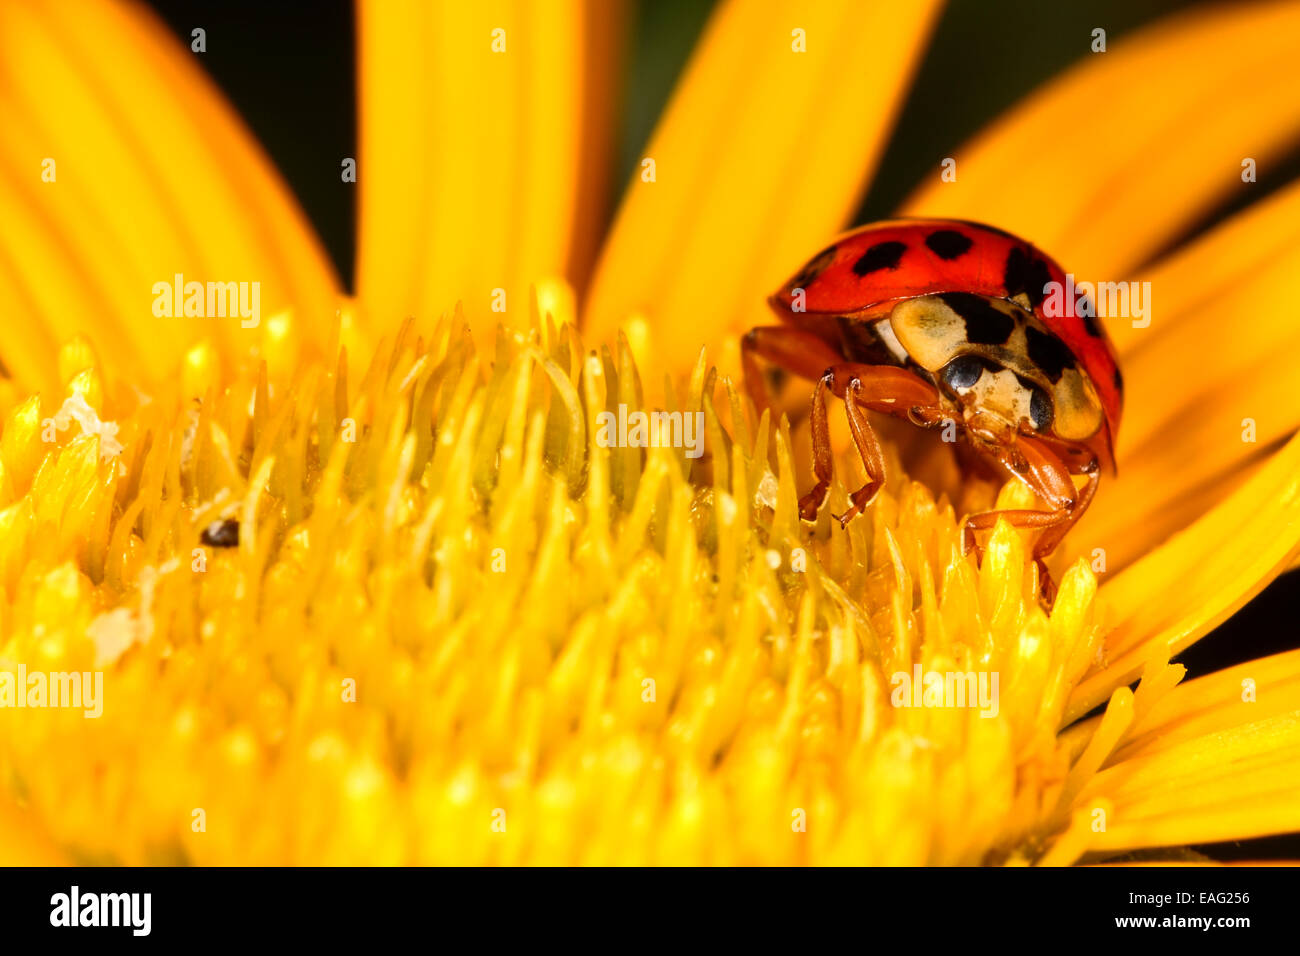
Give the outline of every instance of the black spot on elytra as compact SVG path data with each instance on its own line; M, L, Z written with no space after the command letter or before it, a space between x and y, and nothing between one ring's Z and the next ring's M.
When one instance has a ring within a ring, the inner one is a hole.
M1086 332L1090 336L1094 338L1103 338L1103 331L1095 315L1085 313L1080 316Z
M212 522L202 531L200 539L202 543L209 546L222 548L235 547L239 544L239 522L232 519L225 519Z
M975 344L998 345L1005 344L1015 329L1015 323L1011 316L993 307L985 297L962 292L940 294L940 299L965 321L968 342Z
M837 251L837 245L828 247L807 262L797 275L791 281L791 289L800 288L805 289L833 260Z
M973 245L973 240L959 232L952 230L941 230L928 235L925 240L926 246L943 260L953 260L959 258L971 249Z
M1004 270L1004 285L1007 297L1012 298L1021 293L1025 294L1033 308L1037 308L1046 297L1045 285L1053 280L1047 263L1038 257L1027 254L1023 248L1017 245L1013 247L1007 258Z
M1025 331L1028 357L1044 374L1052 384L1058 382L1066 368L1074 366L1074 356L1061 340L1055 336L1041 331L1031 326L1027 326Z
M874 272L886 269L892 270L897 268L903 254L906 250L906 244L898 241L886 241L872 246L860 257L853 267L853 272L860 277L864 277Z

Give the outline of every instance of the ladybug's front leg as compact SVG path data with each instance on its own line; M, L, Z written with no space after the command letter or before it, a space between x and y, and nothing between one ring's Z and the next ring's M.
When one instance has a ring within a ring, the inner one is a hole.
M844 399L846 414L854 442L868 477L866 484L850 494L850 506L843 514L836 516L842 527L868 507L885 482L885 463L882 449L864 412L864 408L904 416L914 407L931 408L939 400L937 391L911 372L898 367L843 363L828 368L818 381L814 394L811 419L815 476L817 481L812 490L799 501L800 516L805 520L813 521L825 501L832 477L832 455L825 395L828 391Z
M992 529L999 518L1004 518L1015 528L1024 530L1039 529L1043 531L1035 545L1033 555L1039 568L1044 600L1050 604L1054 598L1055 588L1044 561L1086 511L1097 489L1100 471L1096 464L1087 472L1087 483L1081 488L1076 488L1069 469L1055 453L1031 439L1021 438L1017 445L1022 462L1018 472L1033 491L1052 508L1048 511L1021 509L984 512L967 517L963 541L964 551L976 546L975 532Z

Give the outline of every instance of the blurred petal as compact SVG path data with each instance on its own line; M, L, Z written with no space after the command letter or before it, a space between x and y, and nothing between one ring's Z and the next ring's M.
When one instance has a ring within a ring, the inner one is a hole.
M628 17L626 4L620 0L598 0L585 3L583 12L586 19L584 56L587 66L580 117L582 129L579 139L581 150L577 181L580 185L575 212L574 232L568 272L569 281L575 289L585 290L606 230L617 150L618 108L620 97L619 78Z
M937 3L870 4L841 0L805 4L729 0L717 9L644 155L655 162L655 182L642 181L643 168L636 170L594 277L586 324L592 340L614 341L617 329L636 313L648 316L653 326L658 368L688 368L703 342L712 345L765 319L764 296L846 224L876 163L934 19ZM794 30L805 30L807 52L792 52ZM643 369L649 381L658 381L658 371Z
M1165 651L1172 657L1221 623L1260 591L1287 566L1300 548L1300 438L1298 434L1225 501L1105 584L1098 593L1103 611L1115 625L1104 640L1105 668L1078 684L1071 698L1067 714L1079 716L1108 698L1112 690L1133 680L1153 653Z
M1157 308L1149 328L1134 327L1132 322L1111 321L1107 329L1122 356L1127 358L1141 351L1152 351L1174 334L1184 334L1180 327L1189 315L1201 316L1204 301L1241 289L1255 279L1259 269L1293 253L1300 239L1300 179L1251 205L1155 263L1149 273ZM1272 333L1285 333L1295 326L1279 309L1252 308L1251 323L1263 324ZM1248 295L1241 296L1247 308L1264 304Z
M609 85L614 59L605 48L595 57L589 40L606 39L617 30L614 13L594 17L580 0L540 4L517 0L475 4L396 0L357 4L360 117L358 292L373 321L382 329L394 328L406 315L437 316L461 300L481 342L501 322L518 329L528 324L528 285L536 280L567 275L575 233L574 220L586 146L584 135L603 136L599 123L584 123L583 106ZM505 312L492 312L495 289L506 290Z
M140 6L89 0L50 4L13 0L0 6L0 154L0 283L22 293L5 301L0 354L29 385L47 385L48 360L35 355L37 336L22 326L40 326L56 341L84 331L112 367L157 379L173 370L187 342L214 335L232 350L253 349L260 338L236 319L155 318L153 284L183 273L187 281L260 281L261 315L270 315L291 305L313 320L300 323L310 330L330 328L337 282L301 211L254 141L192 59L154 16ZM56 181L42 182L43 159L55 160Z
M1118 442L1119 479L1104 483L1093 506L1067 542L1066 563L1099 547L1105 549L1108 571L1119 571L1169 534L1184 527L1224 497L1300 425L1300 390L1295 389L1294 356L1300 352L1300 330L1289 304L1300 267L1300 186L1299 182L1243 212L1153 267L1151 274L1152 321L1148 328L1134 329L1128 320L1112 323L1125 377L1126 411Z
M1279 2L1196 8L1124 38L1103 54L1094 54L1015 108L972 142L951 154L957 161L957 182L940 182L937 157L934 178L905 205L907 215L940 215L987 221L1033 240L1078 276L1097 281L1116 279L1144 262L1218 203L1251 186L1241 181L1242 160L1253 157L1262 168L1293 144L1300 130L1300 3Z
M14 806L7 794L0 796L0 866L64 866L70 862L61 850L51 841L44 828L32 815Z

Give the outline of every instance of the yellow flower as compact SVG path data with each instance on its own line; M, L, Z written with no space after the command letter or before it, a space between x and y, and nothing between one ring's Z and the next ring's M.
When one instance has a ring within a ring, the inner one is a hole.
M1300 337L1285 308L1300 252L1300 186L1286 189L1168 253L1178 235L1240 184L1241 142L1261 165L1280 152L1300 124L1300 7L1277 3L1201 12L1157 25L1068 71L957 153L958 181L925 188L905 211L986 220L1031 238L1083 276L1128 277L1148 262L1159 315L1145 330L1113 325L1129 385L1119 471L1065 544L1057 605L1045 615L1022 537L999 524L981 564L960 554L959 517L973 507L1023 502L1018 490L959 480L948 463L893 441L890 486L846 533L802 526L795 511L808 439L783 421L753 420L732 381L738 333L764 320L763 295L845 224L879 156L938 11L935 4L724 2L715 14L647 151L599 254L594 203L611 115L611 50L623 13L612 3L360 3L360 243L356 299L347 299L285 187L192 60L143 9L96 0L54 5L7 0L0 10L0 674L85 675L81 707L0 707L0 841L4 860L229 863L1069 863L1300 830L1300 651L1190 679L1170 659L1230 615L1292 561L1300 544L1300 405L1288 364ZM597 442L598 413L620 405L704 413L708 454ZM241 318L160 317L176 275L195 282L259 282L260 310ZM996 675L980 707L915 707L895 674ZM1105 143L1072 127L1071 117L1104 117Z

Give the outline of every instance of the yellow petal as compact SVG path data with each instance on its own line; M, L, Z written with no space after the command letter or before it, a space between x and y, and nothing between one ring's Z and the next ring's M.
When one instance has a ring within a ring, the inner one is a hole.
M0 282L19 284L26 294L6 302L0 354L19 356L15 373L26 376L35 342L29 332L10 333L11 326L44 325L60 340L82 331L112 366L159 378L171 369L188 341L208 333L220 338L228 349L248 351L257 340L235 319L155 318L153 285L183 274L189 282L259 282L263 315L295 305L309 329L329 328L337 282L301 211L238 119L165 27L142 7L91 0L63 4L8 3L0 7L0 153L0 217L6 224L0 235ZM54 161L54 182L42 181L46 158Z
M32 814L24 812L13 805L7 797L0 797L0 866L63 866L70 862L60 849L52 842Z
M613 342L617 328L635 314L648 315L656 333L656 364L642 372L658 382L658 368L688 368L702 342L711 345L765 320L764 297L845 225L878 158L937 9L936 3L865 4L843 0L798 4L766 0L729 0L716 11L631 181L595 275L586 319L592 339ZM803 32L807 52L794 52L798 30ZM654 162L654 181L646 181L648 159Z
M518 0L487 4L396 0L357 4L360 119L358 291L373 323L390 330L408 315L437 316L461 300L481 343L499 322L522 330L529 323L529 282L565 274L569 266L584 150L583 134L601 135L599 127L584 126L582 107L595 88L608 89L613 60L607 47L590 57L589 30L607 41L617 26L590 14L578 0L539 4ZM504 304L493 300L496 289L505 290Z
M1104 668L1078 685L1070 699L1068 715L1079 716L1110 696L1111 691L1135 678L1153 653L1165 648L1172 657L1222 622L1262 589L1287 566L1300 548L1300 438L1298 434L1233 494L1186 529L1104 584L1099 595L1103 611L1115 625L1104 641Z
M1088 848L1110 850L1240 840L1300 829L1300 802L1295 799L1296 756L1300 751L1300 714L1299 710L1184 741L1161 751L1128 759L1097 775L1080 798L1081 805L1102 796L1114 806L1105 832L1095 834Z
M629 15L626 4L620 0L584 4L585 60L587 67L580 113L581 131L578 181L580 185L574 217L574 232L568 271L569 283L576 289L586 290L604 234L617 155L618 106L620 102L618 80Z
M1160 697L1149 711L1136 719L1108 764L1113 765L1138 757L1165 751L1188 740L1223 732L1253 722L1285 714L1300 708L1300 649L1246 662L1184 683ZM1074 725L1061 735L1068 750L1080 753L1101 722L1098 717Z
M1160 250L1213 206L1255 186L1242 182L1242 161L1252 157L1264 171L1300 134L1300 6L1286 2L1193 9L1124 38L1103 54L1092 54L956 152L957 182L941 183L937 173L905 206L907 214L952 216L990 222L1033 240L1078 276L1096 281L1117 279Z
M27 390L53 390L59 385L56 361L58 341L50 325L33 319L45 315L86 315L93 311L95 304L79 275L62 261L55 238L42 230L29 227L36 217L17 204L16 189L4 174L0 174L0 215L5 215L5 229L0 232L23 237L22 243L10 249L0 234L0 366L0 380L12 378ZM31 266L32 259L43 264L44 268Z
M1063 564L1103 547L1109 572L1117 572L1224 497L1300 425L1300 392L1294 387L1294 355L1300 352L1300 331L1289 303L1300 266L1300 186L1299 182L1241 213L1158 264L1150 272L1152 315L1149 327L1136 329L1128 319L1109 323L1122 353L1126 411L1117 442L1118 478L1104 483L1093 505L1067 541Z
M1177 679L1180 668L1163 666L1161 654L1146 671L1136 697L1142 699L1150 678L1153 682L1150 707L1136 707L1137 714L1107 758L1100 773L1090 776L1074 803L1074 823L1051 853L1075 859L1086 851L1105 851L1242 839L1290 831L1297 827L1297 807L1293 797L1297 749L1300 744L1300 650L1241 664L1167 690L1154 686ZM1073 726L1062 734L1061 743L1075 761L1074 778L1107 735L1106 721L1114 707L1114 700L1106 714ZM1093 816L1099 808L1106 812L1106 829L1095 832ZM1116 696L1130 693L1122 686Z

